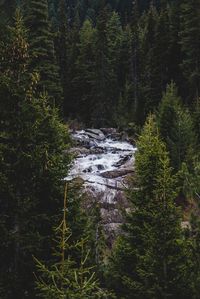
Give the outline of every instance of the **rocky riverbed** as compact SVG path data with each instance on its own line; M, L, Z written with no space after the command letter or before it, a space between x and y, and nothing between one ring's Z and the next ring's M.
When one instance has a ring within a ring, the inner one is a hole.
M108 239L112 240L119 229L120 225L123 221L121 213L122 208L128 208L128 203L124 194L128 184L128 180L134 171L134 154L136 150L135 146L131 143L126 134L117 132L115 129L88 129L86 130L76 131L71 134L75 146L71 150L75 157L66 180L72 180L76 178L81 178L83 181L83 187L88 196L99 203L102 221L103 226Z

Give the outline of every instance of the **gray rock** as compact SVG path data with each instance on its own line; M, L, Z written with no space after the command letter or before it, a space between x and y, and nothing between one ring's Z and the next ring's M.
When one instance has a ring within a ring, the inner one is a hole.
M119 167L123 165L128 161L131 159L132 155L133 154L130 154L124 157L119 161L115 164L112 166Z
M121 177L122 177L131 173L134 173L134 169L132 168L121 168L123 169L118 169L110 171L106 171L102 173L101 174L102 177L110 179Z
M94 155L103 154L104 153L104 149L99 147L94 147L90 149L90 154L96 154Z
M86 133L88 137L94 139L101 141L105 140L106 137L105 136L102 131L95 129L89 129L85 131L85 135Z
M105 135L103 133L100 129L86 129L85 132L94 133L92 134L99 135ZM106 136L104 136L104 137L105 137Z

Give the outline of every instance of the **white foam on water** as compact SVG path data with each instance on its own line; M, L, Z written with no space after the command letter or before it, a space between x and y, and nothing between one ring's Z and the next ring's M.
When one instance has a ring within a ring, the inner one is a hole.
M122 188L122 182L118 179L114 178L110 179L104 178L100 175L106 171L113 171L119 168L116 164L125 158L136 151L135 147L129 143L125 141L116 141L109 138L104 139L106 140L100 141L95 140L91 147L99 147L103 149L104 153L100 154L91 154L84 156L76 158L73 162L68 175L65 179L69 181L75 178L79 177L83 179L85 183L84 182L85 189L88 189L100 197L102 202L111 203L115 200L116 193L118 188ZM79 140L89 141L92 139L88 137L86 132L84 130L75 132L72 136Z

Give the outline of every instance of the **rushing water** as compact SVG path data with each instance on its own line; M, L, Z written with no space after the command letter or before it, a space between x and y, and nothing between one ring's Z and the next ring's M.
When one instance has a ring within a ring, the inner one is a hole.
M80 143L80 147L84 147L87 141L87 153L83 153L79 155L75 158L71 167L68 175L67 180L71 180L78 177L82 178L84 182L85 189L89 191L99 198L101 202L112 203L116 200L116 195L118 191L124 188L124 184L123 175L121 176L114 173L117 171L121 171L133 168L134 160L134 153L136 150L136 148L128 142L124 141L117 141L110 137L103 137L99 140L90 136L88 136L87 132L82 130L74 133L72 137ZM100 149L100 153L91 153L90 149L91 150L95 149ZM105 174L107 174L107 178L106 179ZM113 173L115 174L113 178Z

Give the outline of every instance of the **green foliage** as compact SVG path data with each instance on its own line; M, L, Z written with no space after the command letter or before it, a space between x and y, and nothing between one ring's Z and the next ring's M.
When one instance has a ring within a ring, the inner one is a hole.
M100 288L95 274L94 267L88 265L88 260L90 253L86 248L88 240L87 238L75 242L71 241L72 235L67 225L67 187L65 190L63 213L63 218L61 223L55 231L56 235L57 247L54 253L56 260L49 268L36 259L37 266L41 276L37 278L37 285L38 293L41 298L50 298L59 299L63 298L76 299L89 298L93 299L102 298L111 298L111 295L104 290ZM69 252L73 252L78 250L80 258L75 260L71 257Z
M24 1L26 21L29 31L29 40L32 57L31 70L35 69L40 75L40 90L47 90L52 101L61 106L65 117L69 119L77 119L89 125L99 126L104 125L108 126L115 125L115 112L121 117L120 113L117 108L119 99L126 93L126 84L130 86L129 102L125 110L125 115L133 108L131 121L142 126L149 112L154 112L159 104L167 84L173 79L176 83L183 99L191 108L191 100L198 99L199 93L199 17L199 1L172 1L168 0L146 1L133 1L110 0L104 1L100 0L90 1L75 0L71 1L65 0L56 1L52 0L31 0ZM88 30L93 32L90 42L86 39L80 42L81 35ZM7 13L11 6L11 0L2 5ZM1 17L3 24L6 17ZM61 98L63 89L64 100ZM58 57L59 69L56 61ZM90 22L90 29L87 22Z
M29 39L31 58L31 63L30 67L31 71L36 71L40 76L40 80L39 84L40 88L40 91L47 91L52 101L51 104L55 104L60 106L62 103L62 93L59 75L59 70L55 56L54 39L49 21L48 10L48 4L47 0L37 1L39 0L29 0L25 5L26 25L29 31Z
M0 283L3 288L1 298L22 298L27 297L34 298L32 273L34 265L32 261L32 254L38 254L41 258L48 259L51 239L52 227L59 213L59 204L62 187L62 179L66 172L69 159L68 155L64 156L62 151L67 147L68 137L67 128L60 121L56 110L50 108L48 94L37 93L38 73L28 73L30 59L26 37L26 32L20 12L16 11L14 27L8 27L8 39L2 45L1 50L3 54L1 61L0 88L1 98L1 135L3 142L0 149L1 153L1 196L1 227L3 234L0 247L2 262L0 277Z
M92 82L92 95L93 99L92 108L92 123L96 126L105 126L109 124L110 118L109 116L110 108L109 108L112 104L112 100L110 92L110 86L112 74L112 70L110 68L110 62L107 45L107 25L109 18L109 10L105 7L100 11L97 22L96 33L95 57L94 63L95 73Z
M197 100L194 105L194 110L192 114L193 121L194 125L195 135L196 133L198 146L199 148L200 140L200 121L199 123L200 117L200 108L199 103L200 99L197 99Z
M195 152L196 144L196 139L193 122L190 115L189 111L182 106L181 101L177 93L177 88L173 82L167 86L166 92L163 96L162 102L161 102L158 113L158 123L161 135L167 146L170 155L172 167L176 170L180 170L182 162L188 162L192 159Z
M25 27L21 11L17 9L13 20L9 19L16 4L11 0L0 0L0 162L0 233L1 237L0 248L1 263L0 276L0 295L2 299L35 298L32 255L37 256L37 264L41 274L38 278L37 294L42 298L111 298L112 295L101 289L105 255L99 207L87 206L85 211L82 189L74 182L69 184L67 226L65 221L56 229L57 241L56 255L51 255L53 229L60 216L60 201L62 197L63 179L67 173L70 157L66 152L69 142L67 127L60 121L55 105L63 110L65 117L83 122L88 126L117 126L124 129L130 125L134 131L143 124L148 113L157 110L157 128L153 116L149 117L138 141L133 184L128 193L131 204L123 229L125 233L117 240L108 268L107 279L119 299L146 298L199 298L200 265L199 246L199 209L196 203L200 196L200 179L199 148L200 140L199 79L200 0L152 1L97 0L93 1L73 0L40 0L16 1L18 5L24 3ZM184 204L191 201L196 209L185 234L180 227L182 218L174 203L174 198L185 199ZM62 92L65 98L62 104ZM95 277L101 278L101 284Z
M180 38L180 42L182 50L183 58L181 65L186 81L191 89L191 96L192 96L191 100L196 99L197 101L199 96L200 80L200 73L199 64L200 56L199 52L200 42L200 22L199 18L200 8L200 0L194 1L182 1L181 10L181 23Z
M127 223L124 227L125 235L119 238L111 258L109 275L111 275L111 286L113 286L119 298L190 298L190 293L187 283L188 279L187 264L184 260L186 252L180 224L180 214L175 206L174 199L176 195L176 184L169 165L169 160L165 146L159 138L158 131L152 115L147 121L137 144L138 150L136 155L135 168L136 176L134 187L130 192L130 198L133 205L132 211L127 214Z
M92 94L92 82L94 75L95 70L94 69L94 61L95 49L94 45L96 32L89 20L86 20L83 25L79 33L80 37L80 42L78 46L79 53L77 58L76 65L77 76L74 79L74 85L76 90L77 104L78 108L81 118L86 124L90 124L92 115L92 99L93 101Z

